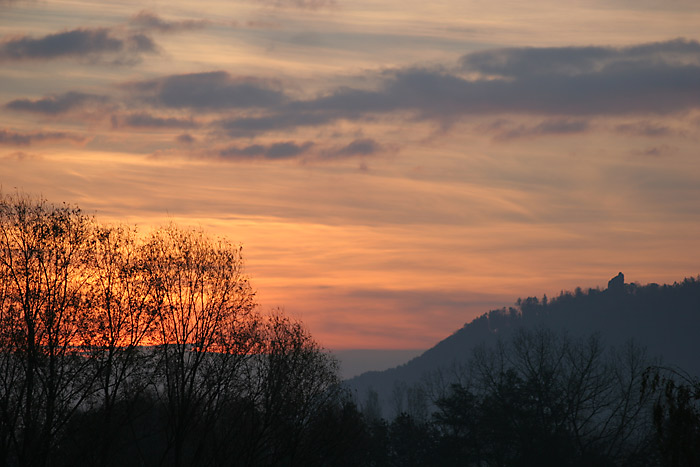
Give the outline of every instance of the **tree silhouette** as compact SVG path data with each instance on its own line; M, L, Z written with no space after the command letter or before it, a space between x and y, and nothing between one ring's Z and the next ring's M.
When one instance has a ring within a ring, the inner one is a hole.
M247 343L229 339L246 335L237 330L249 319L254 319L254 294L247 278L244 274L241 250L222 239L215 241L200 231L182 229L172 225L154 232L145 245L147 261L152 271L158 303L157 350L158 370L164 384L155 386L158 396L166 404L169 420L167 460L170 464L178 466L195 462L201 451L201 441L218 413L217 404L226 381L221 378L235 369L227 366L236 364L248 351Z
M78 209L20 195L0 197L0 464L9 466L84 465L252 465L322 465L347 453L350 444L330 440L327 433L361 435L360 414L339 386L337 362L316 343L302 325L276 312L263 317L255 306L254 293L243 268L241 249L224 239L213 239L201 231L169 225L141 239L132 227L101 225ZM320 449L314 441L323 432L328 443Z
M89 265L90 220L76 208L52 205L43 200L18 195L1 197L0 202L0 277L2 281L0 318L2 322L2 415L3 454L7 463L18 462L24 465L45 465L57 434L88 395L94 376L85 370L87 362L76 345L85 325L85 296L91 272ZM13 447L14 457L9 454L9 446Z
M153 353L141 351L141 347L150 340L157 323L159 306L159 296L152 272L152 265L146 261L142 248L137 244L135 229L124 226L108 226L94 225L91 243L91 265L94 271L89 282L89 305L85 313L88 325L84 328L81 343L90 354L90 362L97 377L94 407L101 415L98 431L101 437L101 451L98 459L93 459L90 463L107 465L113 455L112 446L116 433L113 426L128 423L131 415L123 410L119 420L115 420L117 406L129 407L146 389L151 378Z
M490 465L591 465L619 464L647 453L650 438L650 397L639 397L644 369L650 362L643 350L631 344L620 351L605 351L597 336L578 340L544 329L532 331L521 330L509 341L477 349L469 369L469 386L455 383L447 394L436 401L437 410L434 419L442 435L443 455L450 459L470 459L477 465L484 462Z
M700 381L690 376L682 370L670 368L651 367L646 370L644 378L644 391L651 394L655 397L654 410L654 425L656 429L658 446L663 460L664 465L674 467L688 467L698 465L700 461Z

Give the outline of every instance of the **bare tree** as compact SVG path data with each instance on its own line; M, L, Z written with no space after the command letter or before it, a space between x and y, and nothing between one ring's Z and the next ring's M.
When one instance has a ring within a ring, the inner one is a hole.
M368 423L372 423L381 420L382 416L382 411L378 393L371 387L368 387L366 391L365 399L361 407L363 416Z
M10 441L21 465L44 465L56 435L91 390L92 375L84 371L86 363L77 345L82 329L86 322L84 318L86 285L90 277L89 259L90 219L75 207L53 205L43 200L17 195L1 197L0 202L0 277L3 281L0 317L3 325L2 348L3 353L2 384L2 420L4 443Z
M700 380L681 369L670 367L651 366L645 370L643 381L643 393L654 397L654 415L653 420L656 433L655 439L659 449L661 465L677 467L685 467L696 466L700 461Z
M479 438L477 458L491 465L508 465L519 462L533 462L537 459L544 463L559 464L574 461L586 464L612 463L616 465L632 459L639 459L649 454L650 426L650 397L640 397L643 371L651 361L642 348L630 343L622 349L606 351L597 335L584 339L577 339L545 329L523 330L518 331L509 341L500 341L495 347L482 347L476 350L469 368L470 380L468 386L454 385L451 394L436 401L439 410L436 416L449 436L467 432L470 438ZM460 413L471 414L472 421L464 419ZM454 425L465 422L464 427Z
M278 312L274 312L264 319L261 350L253 361L255 378L251 381L256 385L252 392L260 418L257 428L255 451L248 461L253 464L307 465L320 448L310 437L311 426L316 422L316 418L325 408L338 402L341 397L340 381L338 375L338 362L315 342L301 323L294 321Z
M95 225L90 243L92 272L89 283L87 308L85 314L87 325L82 329L81 344L89 356L94 372L98 377L94 405L101 414L99 428L100 448L99 460L93 459L93 463L108 464L114 439L113 425L127 423L130 417L130 413L122 413L121 420L114 420L116 406L120 403L130 403L141 394L151 379L152 353L141 347L151 343L157 322L161 294L157 291L151 264L146 260L142 246L137 241L135 229L124 226L107 226Z
M198 450L191 442L196 439L204 413L212 413L211 401L216 401L219 387L209 379L213 367L210 356L217 353L233 356L242 355L234 336L240 336L237 329L252 317L255 309L254 294L244 271L240 247L235 247L225 240L213 240L201 231L182 229L172 225L154 232L145 247L156 285L160 305L157 335L159 366L164 381L155 386L167 406L169 418L169 451L163 461L177 465L193 462Z

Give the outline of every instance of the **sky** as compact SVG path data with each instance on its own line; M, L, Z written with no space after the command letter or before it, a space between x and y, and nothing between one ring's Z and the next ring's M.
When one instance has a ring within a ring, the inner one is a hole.
M489 309L512 305L518 297L552 295L578 287L602 287L621 270L629 283L672 282L700 274L700 27L700 3L695 0L531 0L446 0L430 2L407 0L232 0L169 1L0 0L0 188L8 194L17 191L77 205L103 222L135 223L141 231L170 222L199 228L242 244L246 265L262 309L279 308L304 321L314 337L328 349L426 349Z

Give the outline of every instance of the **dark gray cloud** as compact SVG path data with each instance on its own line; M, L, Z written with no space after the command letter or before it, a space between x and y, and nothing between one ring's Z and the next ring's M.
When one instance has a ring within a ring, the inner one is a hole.
M357 139L345 146L325 153L326 156L335 157L369 156L374 154L381 150L381 146L375 140L368 138L363 138Z
M133 34L128 37L125 42L128 51L134 53L156 53L158 50L158 48L154 41L148 36L142 33Z
M112 125L116 128L120 127L143 128L166 128L183 129L194 128L198 126L197 122L190 118L160 117L143 112L120 116L112 115Z
M362 95L361 100L371 102L367 106L367 112L387 110L413 110L427 117L434 118L486 113L529 113L571 115L620 114L641 112L662 113L684 110L700 105L700 65L669 65L650 60L635 66L608 67L600 71L576 75L560 74L533 75L527 74L506 79L470 80L438 70L420 69L400 71L387 81L381 91ZM356 96L341 91L337 95L308 104L325 109L332 102L337 110L346 105L350 108L349 115L358 112Z
M343 87L328 95L305 101L294 101L269 109L273 112L262 116L225 119L219 123L232 137L246 136L269 131L290 129L298 127L324 125L340 119L354 120L371 118L372 113L384 113L408 107L404 104L397 102L396 96L392 96L390 92L359 90Z
M68 57L92 57L106 55L121 55L114 62L123 63L135 61L140 54L156 52L157 48L154 42L147 36L143 34L133 34L126 37L118 37L108 28L79 28L73 30L56 33L37 38L28 36L14 36L5 38L0 41L0 61L39 60L47 60Z
M106 96L102 96L77 92L68 92L60 95L45 97L37 100L23 99L18 99L8 102L4 107L11 110L30 112L49 115L56 115L68 112L77 109L81 109L88 105L97 104L106 104L109 100Z
M55 141L65 140L75 142L82 142L85 138L70 133L62 132L43 132L21 133L3 129L0 129L0 144L14 146L28 146L36 142Z
M671 41L650 43L620 48L587 46L587 47L513 48L490 50L468 54L461 59L462 66L469 71L476 71L484 74L511 77L554 74L561 75L572 75L603 71L607 67L617 68L627 66L633 67L653 63L677 64L690 63L700 66L700 42L682 39L669 40Z
M153 80L135 82L124 85L137 99L149 101L153 105L172 108L189 108L195 110L220 110L238 108L267 107L276 107L286 101L286 96L275 84L269 81L235 77L223 71L213 72L173 75Z
M350 120L367 119L393 112L409 112L421 119L449 123L465 116L492 114L535 114L544 116L573 118L578 120L559 120L557 125L530 129L541 134L584 131L582 117L641 114L664 114L700 108L700 43L676 38L672 41L644 44L624 48L594 47L531 48L497 50L473 53L462 58L462 64L470 72L477 71L490 76L474 79L462 70L415 67L382 72L378 88L369 90L344 87L310 100L294 101L268 107L266 114L222 120L221 125L233 137L302 126L322 125L343 119Z
M290 141L266 145L262 145L258 144L241 147L234 146L224 149L219 152L219 156L225 159L253 159L258 158L275 160L296 158L306 153L314 144L308 141L300 144Z
M123 85L135 101L163 108L189 109L198 112L237 112L218 121L216 125L230 137L254 136L261 133L330 124L340 120L367 121L389 114L400 113L446 126L467 116L519 114L534 115L545 118L540 124L502 130L497 137L505 139L541 135L579 133L588 130L588 119L599 116L660 115L700 108L700 43L693 41L677 39L620 48L604 47L518 48L476 52L462 57L459 68L413 67L384 71L377 76L378 85L373 89L342 87L310 99L293 101L278 82L267 80L235 76L223 71L175 75ZM652 137L654 129L650 127L636 129ZM185 122L170 121L175 124L186 129ZM619 127L618 132L635 130Z
M129 22L133 26L143 29L169 33L172 32L177 32L185 30L201 29L211 24L209 21L203 20L190 20L168 21L149 11L143 10L132 17Z
M291 141L269 144L268 145L256 144L245 146L231 146L220 151L218 155L222 158L230 160L260 159L275 160L292 159L308 155L309 150L316 145L309 141L302 143L298 143ZM363 139L357 139L344 146L338 148L321 150L316 153L318 157L324 159L329 159L342 157L367 156L374 154L382 148L374 139L365 138Z

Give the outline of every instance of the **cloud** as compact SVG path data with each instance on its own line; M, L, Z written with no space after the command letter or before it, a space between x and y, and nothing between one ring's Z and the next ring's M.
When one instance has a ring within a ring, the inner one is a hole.
M615 131L622 134L638 135L652 137L667 136L674 133L672 129L666 126L647 122L638 122L634 123L626 123L615 126Z
M269 144L268 145L256 144L245 146L231 146L221 150L218 154L219 157L230 160L260 159L273 160L280 160L298 158L307 154L311 148L316 145L312 142L308 141L303 143L298 143L291 141ZM381 146L373 139L365 138L363 139L357 139L344 146L338 148L322 150L316 155L320 158L338 158L360 156L369 156L381 150Z
M145 53L157 53L157 47L154 41L148 36L144 34L132 34L125 41L127 48L130 52Z
M244 23L245 27L256 29L263 29L278 30L282 28L281 23L271 21L257 20L249 20Z
M251 78L235 77L223 71L173 75L157 79L130 83L124 85L139 101L144 99L157 106L173 108L189 108L195 110L220 110L236 108L271 107L278 106L286 100L285 94L281 91L271 81Z
M153 13L145 10L143 10L131 18L129 22L132 26L144 29L167 33L188 30L201 29L211 24L211 22L204 20L187 20L171 21L165 20Z
M554 74L561 75L573 75L604 71L609 67L616 68L654 63L677 64L685 63L700 64L700 42L678 39L618 48L608 47L577 47L513 48L490 50L472 53L462 57L461 64L465 70L478 72L487 75L496 75L506 77L538 76Z
M563 47L498 49L476 52L463 56L456 67L408 67L376 72L374 88L340 87L309 99L293 100L278 82L257 78L233 76L224 71L174 75L124 85L136 100L159 107L189 109L199 112L223 112L238 110L235 114L226 114L215 123L232 138L303 127L318 127L342 120L367 121L398 114L415 119L434 122L446 127L460 119L473 116L518 114L538 116L547 119L537 125L520 127L499 136L505 139L541 135L580 133L588 129L588 119L598 116L660 115L700 108L700 43L691 40L675 39L626 47Z
M85 138L70 133L62 132L43 132L21 133L0 129L0 145L21 146L28 146L36 142L55 141L65 140L75 142L81 142L85 140Z
M136 61L140 54L156 52L157 48L154 42L147 36L143 34L132 34L125 37L117 37L110 28L79 28L77 29L51 34L38 38L27 36L17 36L7 37L0 41L0 62L27 60L48 60L69 57L78 57L87 56L92 57L104 55L122 55L117 57L114 63L124 63Z
M33 3L37 0L0 0L0 7L3 6L9 6L18 3L22 2L25 3Z
M589 122L585 120L559 119L550 119L542 122L537 125L532 126L520 125L514 128L506 129L499 131L496 138L502 140L508 140L521 138L551 135L564 135L580 133L584 132L590 128Z
M121 116L112 116L112 126L115 128L123 127L138 128L170 128L181 129L194 128L198 126L197 122L191 119L168 117L159 117L143 112Z
M345 146L334 150L328 151L323 154L327 157L342 157L365 156L372 155L381 150L381 147L375 140L367 138L360 139L356 139Z
M4 107L11 110L31 112L48 115L56 115L68 112L75 109L80 109L87 105L96 103L101 104L105 103L109 100L106 96L102 96L77 92L68 92L61 95L46 97L37 100L23 99L16 99L9 102Z
M300 144L290 141L286 142L282 142L269 145L262 145L258 144L242 147L232 146L222 150L218 153L222 158L231 160L238 159L252 159L259 158L275 160L296 158L307 152L314 144L308 141Z
M677 148L667 145L663 145L659 146L651 147L639 150L631 151L633 155L658 158L659 157L670 156L677 152Z
M196 139L191 135L186 133L179 135L176 139L176 141L181 144L189 145L195 143Z
M276 130L289 129L305 126L314 126L326 124L341 116L322 112L286 110L279 113L268 116L256 117L246 117L226 119L219 122L220 126L232 137L248 136L264 132Z
M471 115L516 113L576 117L599 115L660 114L682 111L700 107L700 45L696 41L677 40L645 44L620 49L601 47L524 48L479 52L467 55L461 61L464 67L490 76L476 79L459 71L442 68L411 67L384 72L380 77L380 86L370 90L345 87L310 100L290 102L266 115L228 120L222 124L232 135L257 133L301 126L326 124L341 119L355 120L388 113L407 111L422 119L447 122ZM545 126L532 129L542 134L582 131L582 120L549 128Z
M258 0L258 2L276 8L290 8L312 10L316 10L337 7L337 2L334 0Z
M5 160L10 160L19 162L37 160L41 159L41 157L37 155L33 154L26 153L22 151L16 151L1 157Z

